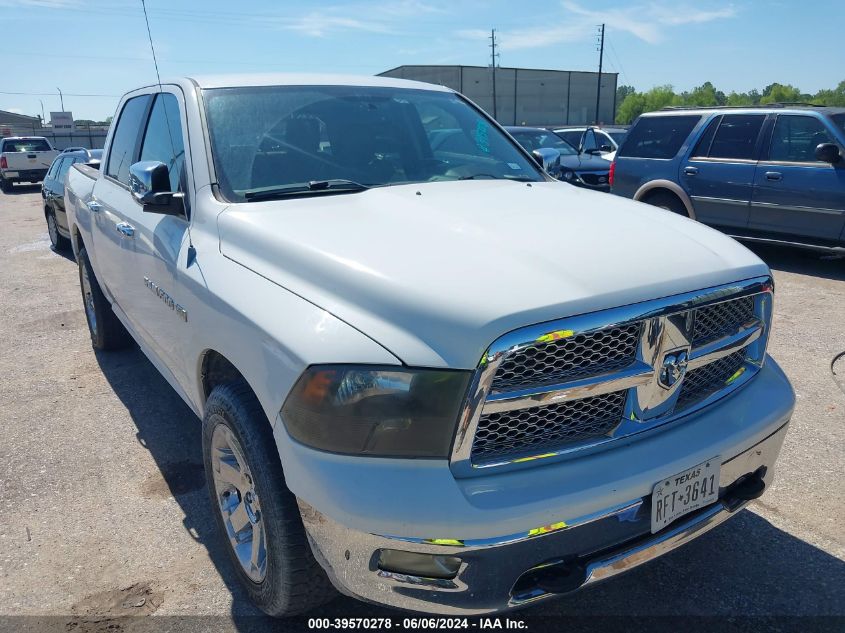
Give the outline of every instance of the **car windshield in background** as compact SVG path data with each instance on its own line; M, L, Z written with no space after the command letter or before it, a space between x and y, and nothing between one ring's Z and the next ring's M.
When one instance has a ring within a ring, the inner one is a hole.
M627 131L605 131L605 133L609 135L616 143L618 145L620 145L627 135Z
M542 148L549 148L558 150L563 155L577 155L578 153L576 149L566 141L556 134L550 131L540 130L515 130L511 129L510 133L526 150L531 151Z
M839 113L829 116L834 123L841 131L845 132L845 113Z
M22 139L20 140L6 140L3 144L3 152L25 152L48 151L52 151L46 140L42 139Z
M308 184L345 181L368 187L408 183L478 179L501 179L539 181L543 179L533 162L479 112L454 93L424 90L349 86L278 86L208 89L203 91L215 168L223 194L229 200L266 199L275 190L283 193L357 191L363 188L334 186L308 187Z

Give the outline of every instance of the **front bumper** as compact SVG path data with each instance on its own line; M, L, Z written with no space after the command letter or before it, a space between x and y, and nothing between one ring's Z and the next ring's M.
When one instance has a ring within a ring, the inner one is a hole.
M562 521L543 529L495 538L437 544L429 540L375 535L345 527L300 500L301 515L315 556L340 592L363 600L414 611L443 614L470 615L498 612L528 604L605 580L664 554L703 534L732 516L749 502L748 483L769 485L773 477L773 467L782 445L788 424L784 425L760 442L723 463L721 467L719 501L677 520L656 534L650 532L650 497L644 497L586 516ZM380 549L459 557L461 561L457 575L452 579L421 577L378 569Z

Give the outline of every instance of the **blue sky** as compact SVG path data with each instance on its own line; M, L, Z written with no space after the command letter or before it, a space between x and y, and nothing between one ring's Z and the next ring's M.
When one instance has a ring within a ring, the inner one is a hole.
M845 80L845 57L840 53L845 12L844 0L737 0L733 2L661 0L553 0L543 3L506 0L374 0L299 2L260 0L225 1L148 0L147 5L162 76L235 72L300 71L374 74L401 64L454 64L485 65L489 63L488 30L498 28L502 66L593 70L597 67L596 24L606 22L605 70L620 73L620 82L644 89L668 82L681 91L711 80L721 91L761 89L773 81L793 84L810 93ZM0 108L29 114L48 112L59 109L58 86L65 94L65 106L78 118L102 119L113 113L119 94L155 78L140 0L0 0L0 31L4 32L0 84Z

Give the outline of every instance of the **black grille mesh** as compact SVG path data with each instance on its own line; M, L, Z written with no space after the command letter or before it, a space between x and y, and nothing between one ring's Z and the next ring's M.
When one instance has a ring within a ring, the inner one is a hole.
M641 324L636 323L596 331L529 346L507 357L497 371L492 387L494 393L518 389L522 387L544 385L596 375L625 367L635 360Z
M675 411L677 412L688 406L700 401L725 387L730 379L743 367L747 351L742 349L717 361L688 372L684 377Z
M516 453L541 452L545 449L557 449L569 443L606 435L618 425L622 418L626 395L625 390L552 405L484 415L480 418L471 456L473 462L485 461Z
M701 346L736 331L741 326L754 318L754 300L753 296L749 296L700 308L695 311L693 337L692 343L693 347Z

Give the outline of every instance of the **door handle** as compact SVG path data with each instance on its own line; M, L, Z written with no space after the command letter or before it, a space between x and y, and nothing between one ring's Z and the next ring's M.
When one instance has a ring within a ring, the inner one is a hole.
M698 168L690 166L686 166L683 170L683 174L690 176L696 175L698 172Z
M115 229L124 236L129 237L133 237L135 230L133 226L125 222L120 223L116 224Z
M782 174L779 172L775 172L769 171L764 173L767 180L772 181L778 181L782 180Z
M87 203L87 207L91 212L95 213L99 213L102 209L102 205L97 202L92 200Z

